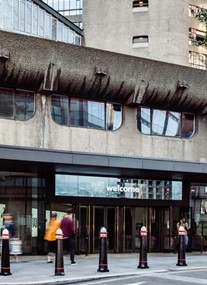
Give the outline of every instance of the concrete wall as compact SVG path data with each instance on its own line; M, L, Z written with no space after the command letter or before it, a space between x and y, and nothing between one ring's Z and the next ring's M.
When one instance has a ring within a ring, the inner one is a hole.
M85 128L73 127L67 127L58 125L52 120L50 110L50 97L45 97L44 95L36 94L36 112L33 118L25 122L1 119L0 122L1 126L0 131L0 144L49 149L86 152L114 155L129 156L135 156L182 160L187 161L205 161L207 157L206 143L207 137L207 116L197 116L196 128L198 132L190 139L185 139L144 135L139 133L136 126L136 108L124 107L123 118L123 123L120 129L116 131L108 131Z
M83 16L85 44L86 46L128 54L135 56L139 56L184 65L188 65L188 52L189 48L188 43L189 24L188 7L188 1L180 0L169 1L163 0L149 0L149 7L147 11L139 12L133 12L132 5L133 0L98 0L85 0L83 3ZM142 47L132 48L132 37L141 35L149 35L149 43L148 47Z

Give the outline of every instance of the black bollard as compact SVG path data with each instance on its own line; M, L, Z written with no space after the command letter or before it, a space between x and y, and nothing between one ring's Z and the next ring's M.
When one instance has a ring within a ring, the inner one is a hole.
M61 276L65 275L64 270L63 252L63 234L61 229L58 229L56 232L56 237L57 245L56 249L55 264L55 275Z
M13 274L10 271L10 263L9 246L9 231L6 229L4 229L2 233L2 248L1 265L1 271L0 275L2 275L7 276Z
M178 261L176 265L179 266L187 266L185 258L185 252L186 248L185 241L185 235L187 234L183 226L180 226L178 231L179 239L178 257Z
M145 269L149 268L147 262L147 230L145 226L143 226L140 231L141 240L140 247L140 253L139 264L137 268L144 269Z
M107 236L107 231L105 227L102 227L99 234L100 240L100 246L99 263L99 267L97 271L102 272L109 272L108 268L107 259L107 245L108 241Z

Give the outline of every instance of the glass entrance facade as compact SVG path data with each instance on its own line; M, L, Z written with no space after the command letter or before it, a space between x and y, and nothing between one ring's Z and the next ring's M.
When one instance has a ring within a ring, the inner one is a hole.
M6 172L0 174L0 228L3 229L3 215L6 213L12 213L16 225L17 231L16 235L22 242L22 248L23 254L36 254L44 252L44 243L43 239L45 227L45 217L44 213L45 195L45 179L34 176L30 174L14 173L10 173Z
M182 215L186 218L190 226L189 235L189 250L205 250L207 236L206 229L207 197L205 185L196 185L191 187L191 207L181 207L183 194L182 182L172 181L149 180L129 178L118 178L94 176L85 176L54 174L54 180L51 184L51 178L43 178L28 173L0 172L0 227L3 228L3 214L8 212L14 215L17 226L18 237L22 240L23 248L23 254L41 254L47 252L44 236L45 230L51 212L56 212L60 221L69 206L73 208L73 212L77 225L77 252L86 254L99 252L99 231L102 226L106 227L108 232L108 251L113 253L126 252L138 252L140 247L140 229L143 225L147 227L148 233L148 247L150 252L171 251L175 250L177 245L177 231L176 224Z

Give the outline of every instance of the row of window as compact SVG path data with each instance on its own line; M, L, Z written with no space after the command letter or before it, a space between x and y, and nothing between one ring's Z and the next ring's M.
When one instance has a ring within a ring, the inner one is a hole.
M42 0L49 5L54 9L58 11L60 14L65 15L78 15L82 14L83 6L83 0Z
M65 126L71 126L109 130L114 131L121 127L122 121L122 105L117 103L101 102L88 100L59 95L51 95L51 115L53 119L57 124ZM195 131L195 117L193 114L168 111L141 107L137 107L137 127L140 132L144 134L186 138L191 138ZM35 100L33 92L0 88L0 117L2 118L18 120L28 120L33 117L35 110Z
M29 0L0 0L0 28L9 31L13 31L36 36L63 42L81 45L81 37L77 33L53 16L40 7Z

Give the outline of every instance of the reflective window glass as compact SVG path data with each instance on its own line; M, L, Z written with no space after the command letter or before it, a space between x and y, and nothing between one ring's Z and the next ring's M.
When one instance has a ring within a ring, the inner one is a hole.
M68 25L64 20L64 24L61 18L57 17L55 22L52 18L57 16L51 14L37 4L30 0L0 0L0 11L2 11L0 18L0 25L2 29L9 31L14 31L46 38L65 42L74 44L81 45L81 37L78 32L76 33L71 25ZM52 0L54 1L44 1L53 7L54 9L58 11L58 7L64 10L66 6L66 2L64 1ZM73 33L73 37L68 33L67 29L71 29ZM67 7L71 7L69 5L69 0L67 0ZM76 2L72 2L77 4ZM77 11L76 9L73 11Z
M47 38L51 38L51 16L47 13L45 13L45 37Z
M52 39L55 40L57 39L57 20L54 18L52 18Z
M73 175L55 174L55 196L76 196L91 197L114 198L140 199L159 200L182 200L182 182L178 181L168 181L150 180L131 178L102 177L98 176L79 176Z
M19 28L19 2L20 1L16 0L13 2L13 28L16 30L20 29Z
M6 26L8 30L11 30L13 27L13 20L12 13L5 13L4 16L5 24L5 28ZM10 0L6 0L4 4L5 4L5 11L12 11L12 1ZM1 12L2 14L2 11Z
M192 137L192 136L194 132L194 116L193 114L183 113L182 116L182 137L184 138L188 138Z
M64 42L68 42L68 27L64 26L63 35L63 40Z
M1 89L0 90L0 116L6 118L13 118L13 100L14 95L13 94L13 90Z
M6 89L2 89L1 87L0 92L0 116L5 118L9 118L19 120L27 120L31 118L33 116L34 112L35 105L34 104L34 94L33 92L21 91L17 91Z
M62 41L63 39L63 29L64 25L60 22L58 22L58 30L57 39L58 41Z
M19 91L15 93L16 101L16 110L15 119L20 120L26 120L31 119L34 113L34 93L30 92L23 91Z
M57 123L63 125L92 128L108 130L117 130L121 126L122 120L122 108L121 104L100 102L93 101L74 98L69 98L65 96L52 95L51 100L52 107L51 111L53 120Z
M26 5L26 14L25 21L26 19L25 27L25 31L30 34L32 33L32 4L31 2L27 2Z
M105 127L105 110L104 103L92 101L75 99L71 99L70 102L70 125L73 126L81 126L104 129Z
M35 5L33 7L33 34L37 35L38 33L38 7L39 6Z
M51 113L53 120L58 124L67 126L68 124L68 118L69 110L68 97L64 96L55 96L53 95L51 99L52 106Z
M189 138L193 135L195 126L194 124L195 118L194 114L183 113L161 110L147 108L141 107L137 107L137 127L140 132L144 134L177 137Z
M25 31L25 4L27 4L23 1L20 1L20 29L21 31Z
M150 109L146 108L144 108L138 107L137 112L137 127L140 131L141 133L146 134L150 134L151 132L151 122L150 113L151 115Z
M39 31L38 31L40 36L42 36L43 38L44 34L44 11L42 9L38 9L39 13L38 14L38 18L39 22L38 20L39 27Z
M173 112L160 110L155 110L155 109L151 111L152 113L152 134L158 135L171 136L180 136L180 113Z
M116 130L121 126L122 120L121 106L122 105L118 104L107 103L106 106L106 129L109 130Z
M68 29L68 43L74 43L74 32L70 29Z

